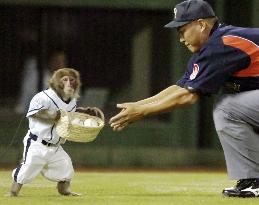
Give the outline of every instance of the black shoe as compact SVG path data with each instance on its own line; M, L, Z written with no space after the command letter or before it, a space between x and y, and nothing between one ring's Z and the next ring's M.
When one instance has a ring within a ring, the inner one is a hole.
M227 188L224 189L222 193L224 196L229 197L244 197L242 198L249 197L255 197L259 196L259 181L256 179L242 179L238 181L235 187Z

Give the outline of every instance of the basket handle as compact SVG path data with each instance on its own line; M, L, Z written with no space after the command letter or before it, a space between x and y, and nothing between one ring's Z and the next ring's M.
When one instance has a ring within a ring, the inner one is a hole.
M92 107L92 110L95 112L96 116L100 117L104 122L105 120L104 113L101 111L102 110L96 107Z
M80 112L88 114L90 113L91 114L89 115L94 114L94 116L100 117L104 122L105 120L104 113L101 111L102 110L96 107L85 107L87 108L81 107L79 107L75 110L78 112Z

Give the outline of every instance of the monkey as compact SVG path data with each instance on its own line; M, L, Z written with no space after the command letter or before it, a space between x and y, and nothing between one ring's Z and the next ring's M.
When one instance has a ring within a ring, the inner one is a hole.
M26 115L29 121L29 128L27 133L24 138L24 149L22 161L13 171L12 175L13 179L13 183L7 196L18 196L20 190L23 184L29 183L40 173L46 178L52 181L56 181L59 194L64 195L76 196L81 195L70 191L70 183L74 175L74 171L71 159L63 149L61 145L65 143L66 140L60 137L55 131L55 125L60 116L60 109L63 109L69 112L76 112L77 99L80 97L80 88L81 84L80 77L80 73L76 70L72 68L61 68L54 72L49 81L49 88L38 93L33 97L30 103L29 109Z

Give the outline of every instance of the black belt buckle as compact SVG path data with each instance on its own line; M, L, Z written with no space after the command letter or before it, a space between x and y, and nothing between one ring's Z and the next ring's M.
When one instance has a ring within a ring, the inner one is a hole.
M41 141L41 142L43 145L48 146L48 147L54 145L51 143L49 143L44 140Z

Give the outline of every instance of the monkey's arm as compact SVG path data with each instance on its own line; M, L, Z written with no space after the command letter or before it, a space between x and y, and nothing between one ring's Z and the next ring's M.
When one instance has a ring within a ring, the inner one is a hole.
M57 121L60 117L60 113L59 109L58 111L51 111L49 110L43 109L39 111L30 117L33 117L43 120Z

